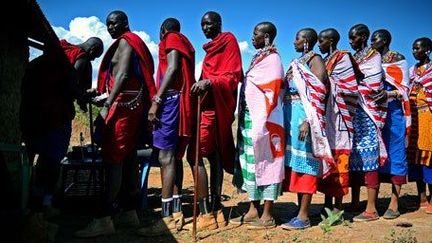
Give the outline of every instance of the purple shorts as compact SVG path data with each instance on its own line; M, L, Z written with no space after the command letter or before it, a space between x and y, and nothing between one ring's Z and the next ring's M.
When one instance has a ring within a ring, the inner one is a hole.
M162 103L159 109L158 115L159 119L159 123L155 127L153 131L153 146L159 149L168 150L175 149L179 141L179 127L180 105L180 93L170 94L162 97Z

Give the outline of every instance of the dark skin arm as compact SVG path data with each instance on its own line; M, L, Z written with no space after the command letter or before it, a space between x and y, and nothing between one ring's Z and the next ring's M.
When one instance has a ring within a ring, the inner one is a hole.
M309 65L312 73L318 78L323 81L327 80L328 78L326 68L323 60L320 55L316 55L310 60ZM300 131L299 138L302 142L303 141L305 140L308 134L310 129L308 121L304 121L300 126Z
M130 67L132 53L133 51L132 47L128 44L126 40L121 39L117 50L119 58L118 64L118 68L114 78L114 85L112 90L108 97L106 102L112 105L115 100L120 92L121 88L126 80L128 79ZM100 115L105 119L108 113L108 108L104 106L101 110Z
M206 79L196 82L191 88L191 94L194 95L201 95L205 93L205 92L211 88L211 80Z
M79 58L75 63L74 67L77 72L78 77L77 90L77 102L82 110L86 113L87 109L86 103L87 103L85 95L86 90L90 88L91 86L91 72L89 72L89 67L91 70L91 65L90 61L86 58Z
M168 66L160 87L156 95L157 96L159 97L164 94L164 93L172 82L173 82L175 75L179 68L180 53L176 50L173 50L169 51L167 56ZM154 101L153 100L151 108L149 110L148 116L148 120L153 123L155 123L159 121L159 120L156 115L160 104L159 104Z

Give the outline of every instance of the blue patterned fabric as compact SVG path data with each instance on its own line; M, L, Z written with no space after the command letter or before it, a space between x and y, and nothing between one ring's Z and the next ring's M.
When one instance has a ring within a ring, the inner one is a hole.
M379 147L377 133L377 129L375 125L371 119L367 114L361 107L356 107L356 114L353 120L354 131L353 142L353 148L350 157L350 170L355 171L374 171L378 169L379 164L378 160L379 156Z
M284 124L286 135L285 166L293 168L291 169L298 173L302 173L314 176L319 176L322 170L321 165L321 161L315 158L312 153L312 148L310 132L304 141L299 140L300 126L306 118L306 115L300 99L296 100L289 100L284 103ZM297 93L293 82L289 82L289 94L295 94Z
M378 169L380 173L382 173L394 175L403 176L407 175L408 168L408 164L406 154L405 140L406 134L405 118L404 115L401 102L397 100L393 100L388 103L388 107L386 121L385 125L383 129L383 137L386 147L388 155L388 159L384 165ZM390 91L396 89L387 83L385 83L385 89Z

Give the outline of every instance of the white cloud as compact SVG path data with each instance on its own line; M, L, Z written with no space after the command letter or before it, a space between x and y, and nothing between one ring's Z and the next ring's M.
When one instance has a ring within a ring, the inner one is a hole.
M73 44L78 44L83 42L89 38L94 36L101 38L104 44L104 54L92 62L93 70L93 85L95 85L97 77L98 71L102 58L106 51L113 42L114 41L111 37L107 31L106 25L98 18L94 16L89 17L77 17L72 20L69 25L69 29L59 26L52 26L59 39L65 39L69 42ZM132 31L140 36L147 45L154 59L156 66L158 55L158 44L154 42L151 38L146 32L140 30L138 31ZM41 52L34 48L30 48L30 61L41 54Z
M253 50L249 47L249 45L247 41L242 41L238 43L239 45L240 50L242 54L253 54Z
M199 80L202 70L202 66L203 62L202 60L200 61L197 63L196 62L195 69L195 77L197 81Z
M141 39L145 42L151 53L153 57L157 59L158 57L159 48L158 44L151 40L150 36L145 32L143 31L133 31L133 33L134 33L141 37ZM157 60L155 60L155 64L157 64Z
M240 41L242 42L238 42L238 44L243 58L246 55L250 55L254 53L254 52L249 46L248 42L246 41ZM195 77L197 81L199 80L202 70L202 66L203 60L200 61L195 64Z

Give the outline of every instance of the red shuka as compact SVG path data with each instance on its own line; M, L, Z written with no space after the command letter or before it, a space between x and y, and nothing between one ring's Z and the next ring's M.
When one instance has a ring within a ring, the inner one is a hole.
M203 110L209 107L215 110L216 116L217 133L216 135L217 149L220 155L225 170L229 173L233 173L233 167L235 155L235 149L231 127L234 120L234 114L236 107L238 83L242 80L243 76L241 57L240 51L237 40L232 33L224 32L208 43L204 44L203 49L207 52L203 62L201 79L207 79L211 80L211 90L203 97L202 104Z
M157 82L157 88L159 88L168 65L167 59L167 55L170 50L176 50L181 53L180 59L181 69L176 74L175 78L168 88L177 90L181 92L180 105L179 134L181 136L188 137L192 137L192 129L195 113L195 106L192 102L190 95L190 90L192 86L196 81L194 76L195 68L195 51L192 45L186 36L178 32L167 32L164 36L159 45L159 63L156 80Z
M69 61L73 66L77 60L87 55L87 53L82 49L79 46L71 44L65 40L64 39L60 41L60 45Z
M132 100L137 94L132 95L120 92L111 108L109 109L107 117L105 120L106 125L103 132L103 137L102 146L104 157L108 163L121 163L128 154L136 148L138 138L141 129L146 127L143 123L144 119L143 114L148 108L152 98L156 92L153 76L153 60L149 50L139 36L131 32L126 32L115 41L108 50L103 59L99 70L97 91L102 92L111 92L115 79L110 72L109 67L114 54L117 49L121 39L125 39L132 48L138 60L140 72L142 76L138 77L136 72L122 85L121 90L133 90L137 91L143 88L143 99L139 101L139 105L133 109L118 106L116 102L127 102Z

